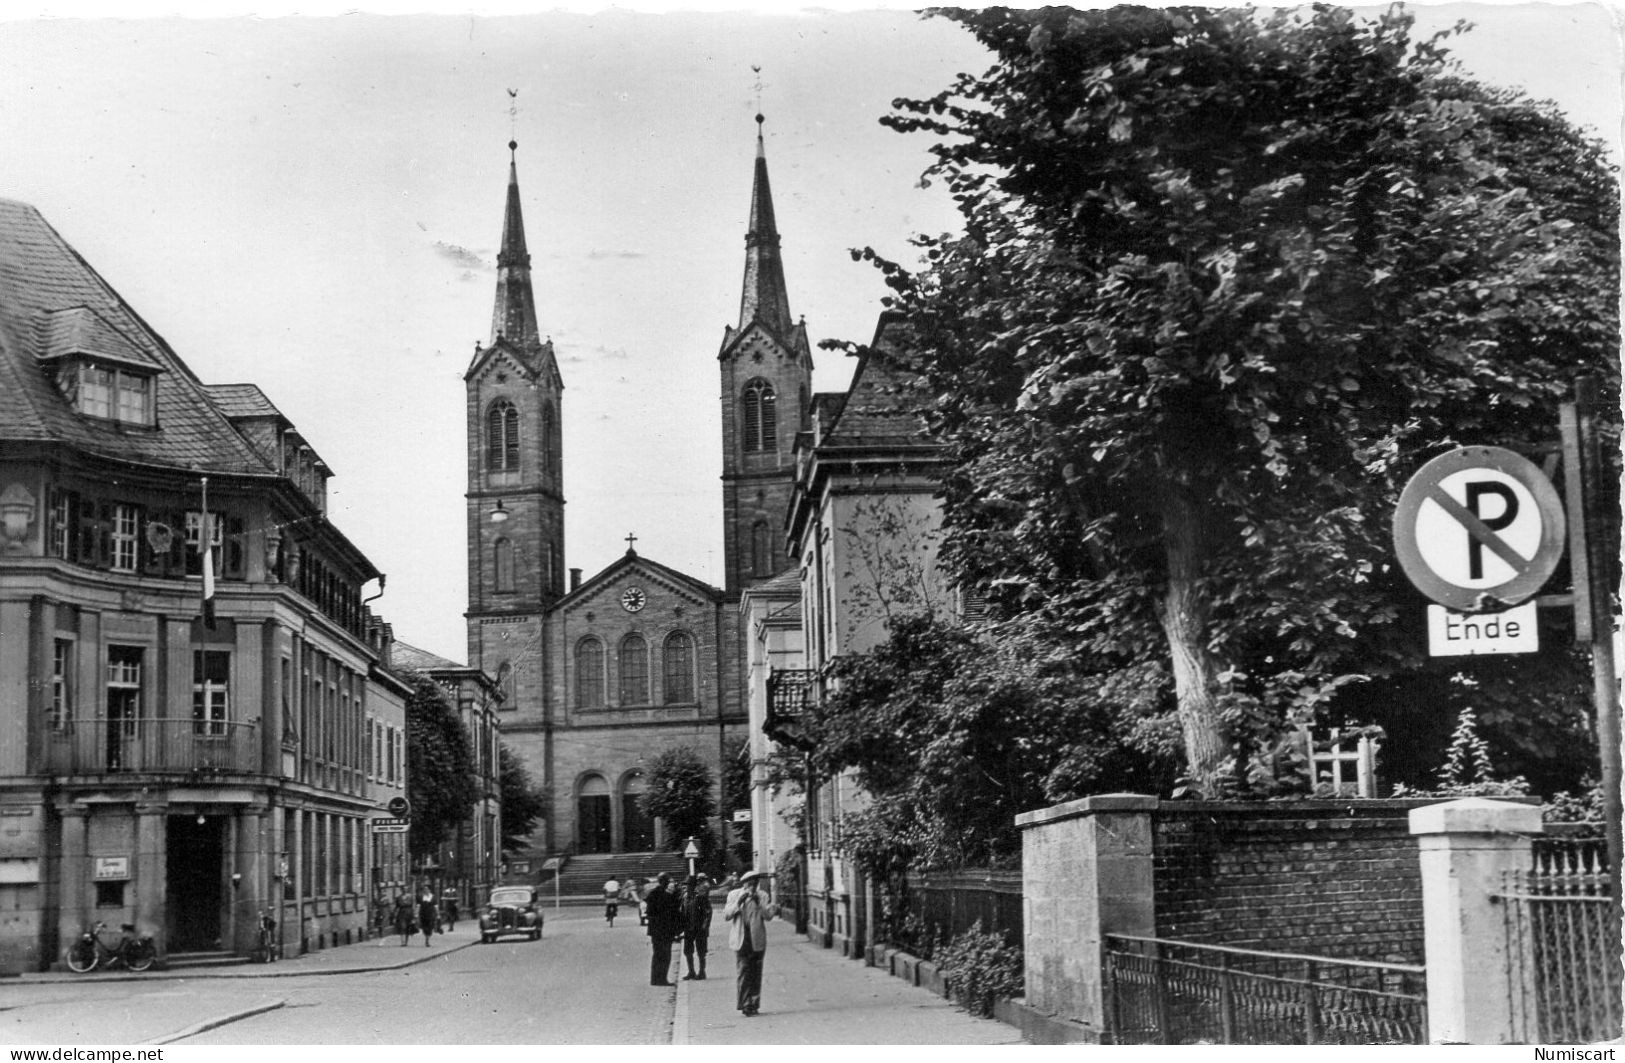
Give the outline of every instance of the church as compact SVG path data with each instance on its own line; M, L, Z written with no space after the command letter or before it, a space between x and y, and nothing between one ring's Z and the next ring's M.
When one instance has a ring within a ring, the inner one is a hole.
M722 760L745 735L744 654L739 604L742 591L790 567L782 532L794 482L793 444L807 417L813 360L804 324L791 318L759 115L738 324L726 326L717 359L722 422L725 587L719 588L639 554L633 535L622 558L587 578L567 564L562 431L565 386L551 342L540 331L523 224L515 142L509 141L510 165L489 342L478 346L465 375L467 421L468 663L496 678L504 692L499 725L503 739L547 795L548 813L531 836L529 852L511 857L515 875L551 856L641 853L671 848L662 823L650 820L638 809L648 760L673 747L690 746L706 760L720 786Z

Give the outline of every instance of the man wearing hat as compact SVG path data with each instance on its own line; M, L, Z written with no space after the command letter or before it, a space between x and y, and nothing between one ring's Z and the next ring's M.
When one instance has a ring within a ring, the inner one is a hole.
M759 1010L763 964L767 942L765 924L768 915L758 887L764 876L762 872L750 870L741 877L741 885L730 893L725 904L723 916L730 924L729 945L736 955L737 977L737 1007L746 1017L756 1015Z
M650 985L655 986L670 986L671 955L673 942L682 936L683 926L679 898L668 889L672 876L662 871L647 896L647 932L651 945Z

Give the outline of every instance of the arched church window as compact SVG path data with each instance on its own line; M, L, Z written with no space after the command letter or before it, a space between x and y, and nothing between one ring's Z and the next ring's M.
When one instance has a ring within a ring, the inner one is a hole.
M756 379L747 383L742 394L742 447L745 452L777 451L776 416L776 396L771 384L764 380Z
M648 704L649 700L649 664L647 643L641 635L629 634L621 642L618 655L619 689L619 704L623 706Z
M519 421L517 409L507 400L498 400L488 410L486 427L487 469L492 472L519 470Z
M495 587L496 592L512 592L514 588L514 552L513 545L508 539L497 539L494 545Z
M555 467L554 436L554 412L551 404L545 403L541 406L539 431L540 441L540 466L543 473L553 472Z
M664 642L664 700L667 704L695 702L694 681L694 641L690 635L681 631L671 633Z
M578 708L602 708L604 704L604 646L598 639L589 637L578 643L575 652L576 690L576 703Z

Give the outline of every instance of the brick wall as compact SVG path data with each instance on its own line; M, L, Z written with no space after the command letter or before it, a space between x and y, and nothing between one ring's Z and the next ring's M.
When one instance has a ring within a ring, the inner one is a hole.
M1407 811L1436 800L1303 801L1286 803L1162 802L1153 815L1156 936L1269 950L1389 962L1423 963L1423 926L1420 871L1416 845L1408 830Z

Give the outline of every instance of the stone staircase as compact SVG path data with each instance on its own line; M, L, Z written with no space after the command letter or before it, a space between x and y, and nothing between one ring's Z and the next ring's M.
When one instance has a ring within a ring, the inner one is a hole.
M663 871L679 878L687 874L687 862L679 852L646 852L573 855L567 859L558 884L558 892L562 899L601 901L603 883L612 877L624 884L653 878ZM538 885L544 896L551 896L555 890L552 875L543 875Z
M192 951L188 952L169 952L162 967L167 970L189 968L202 968L241 965L249 962L249 957L226 951Z

